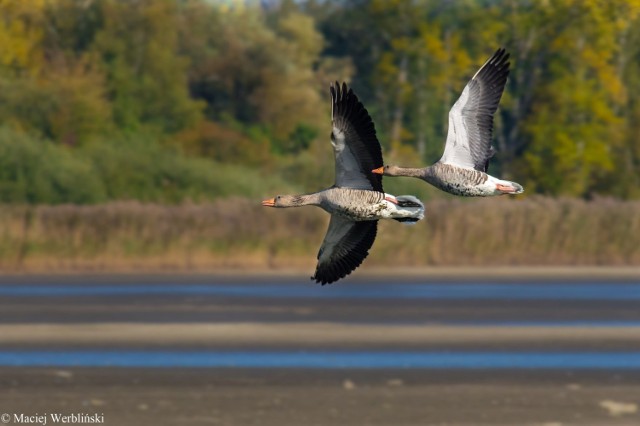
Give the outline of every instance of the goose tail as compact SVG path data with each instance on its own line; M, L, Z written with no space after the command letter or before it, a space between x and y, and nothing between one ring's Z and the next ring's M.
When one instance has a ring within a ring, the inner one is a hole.
M425 210L424 204L416 197L411 195L396 196L398 213L401 213L397 217L393 217L393 219L406 225L413 225L424 218Z

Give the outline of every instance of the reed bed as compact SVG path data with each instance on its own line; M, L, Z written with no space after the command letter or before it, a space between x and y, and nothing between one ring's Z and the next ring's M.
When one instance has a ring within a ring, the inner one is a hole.
M312 268L328 222L328 215L316 208L292 209L266 209L257 200L238 199L221 200L208 204L163 205L134 202L117 202L92 206L65 205L53 206L3 206L0 210L0 267L3 272L90 271L209 271L218 269L279 268ZM418 266L540 265L555 266L640 265L640 202L600 199L591 201L533 197L525 199L432 200L427 206L427 218L414 226L406 226L393 221L381 221L378 238L366 263L381 267Z

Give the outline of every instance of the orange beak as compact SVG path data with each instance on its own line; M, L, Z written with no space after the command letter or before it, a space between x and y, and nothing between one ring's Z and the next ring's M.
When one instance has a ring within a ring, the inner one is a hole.
M371 171L373 172L371 173L378 174L382 175L384 172L384 166L380 167Z
M275 206L275 198L270 198L272 199L267 199L262 201L262 206L276 207Z

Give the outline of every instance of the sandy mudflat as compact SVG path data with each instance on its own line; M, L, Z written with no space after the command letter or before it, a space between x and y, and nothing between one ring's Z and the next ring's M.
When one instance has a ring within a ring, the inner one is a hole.
M201 351L207 354L226 351L311 353L329 351L412 351L454 354L493 352L573 354L618 352L632 357L640 351L640 301L631 271L618 275L597 270L576 279L576 273L564 276L559 272L529 281L515 280L508 273L500 290L532 296L510 299L495 291L493 281L483 287L477 276L429 275L434 282L448 277L488 289L494 288L493 297L468 298L464 293L452 298L393 298L402 279L375 278L373 285L366 276L333 286L317 287L300 275L141 275L7 276L0 278L0 289L45 289L44 293L3 294L0 298L0 351L9 356L24 351L43 354L68 351L70 358L81 352L153 351ZM640 369L576 369L570 356L560 369L534 369L527 365L518 369L434 368L355 369L351 368L302 369L289 367L274 369L163 367L0 367L0 418L3 413L103 413L106 425L153 425L324 426L524 425L529 426L636 426L640 424ZM583 290L604 294L615 288L632 297L580 298ZM193 292L152 292L158 285L178 289L184 284L195 284ZM109 294L90 294L72 291L98 285L114 291ZM349 296L375 290L389 292L382 297L370 299ZM316 297L339 289L349 289L343 297ZM417 282L405 271L408 290ZM545 298L537 298L531 288L546 292ZM555 298L554 288L564 288L564 296ZM73 290L56 296L55 288ZM129 286L137 286L141 291L126 293ZM265 294L263 284L278 291ZM565 277L579 281L563 286ZM242 286L249 292L233 293ZM220 289L212 293L197 289ZM447 282L438 288L457 284Z
M564 350L577 347L583 349L595 348L599 350L617 348L628 350L640 350L640 326L610 327L531 326L523 327L486 326L414 325L345 324L325 322L315 323L158 323L25 324L0 324L0 346L5 347L46 347L187 348L311 348L338 347L347 349L396 348L480 348L484 349L507 348L550 348L559 347Z
M87 369L2 368L0 372L0 406L4 412L43 413L103 413L106 424L122 426L171 425L306 426L343 425L347 426L378 425L418 426L431 425L518 425L577 426L640 425L638 409L640 390L640 375L636 373L557 373L508 371L496 372L468 371L349 371L172 369Z

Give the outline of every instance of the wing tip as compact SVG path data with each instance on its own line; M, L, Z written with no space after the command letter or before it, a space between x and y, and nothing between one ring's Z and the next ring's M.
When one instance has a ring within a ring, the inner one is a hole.
M310 280L315 281L315 283L321 284L323 286L327 284L330 284L335 281L327 281L326 279L320 278L319 278L315 275L310 277Z
M354 130L361 142L356 142L358 153L362 157L359 161L365 163L363 167L363 172L372 186L372 189L383 192L382 181L382 176L369 173L372 168L384 163L382 157L382 149L376 135L375 125L368 111L353 90L345 81L340 84L337 80L332 86L332 95L331 118L334 126L342 130L349 128Z
M319 274L320 270L316 270L315 274L309 278L322 286L329 284L331 284L349 275L353 271L345 272L339 272L333 275L321 273Z
M311 279L322 285L331 284L349 275L357 269L369 255L369 251L375 241L377 234L377 220L369 221L356 222L356 227L360 228L364 233L359 241L344 255L340 257L324 263L318 262L315 272Z
M510 53L508 53L504 47L499 47L494 53L477 71L472 78L473 81L479 77L490 78L494 77L498 79L509 77L511 63L508 61L510 57Z
M508 60L510 56L510 53L508 53L505 47L499 47L491 57L490 60L491 62L496 63L504 62Z
M338 111L339 105L345 102L349 96L353 94L352 90L348 88L347 84L343 81L341 85L337 80L330 84L331 104L331 116L333 120Z
M352 90L347 84L345 80L341 83L337 80L330 84L330 93L334 102L338 102L344 99L348 95L354 94Z

